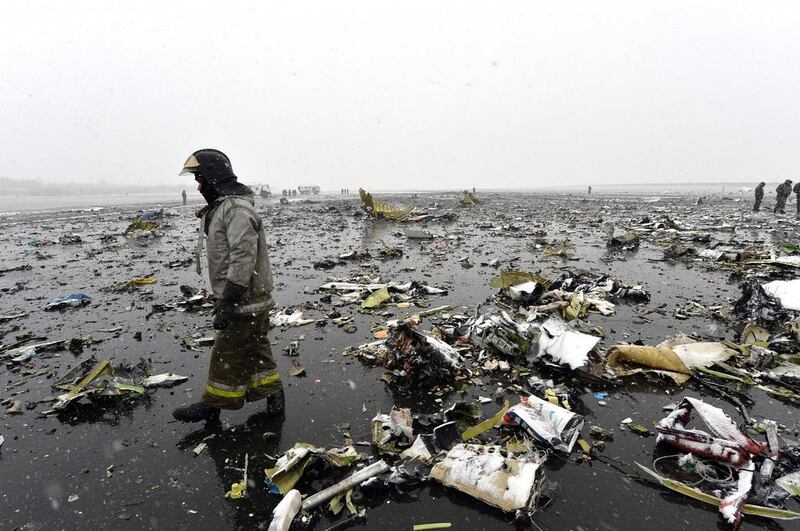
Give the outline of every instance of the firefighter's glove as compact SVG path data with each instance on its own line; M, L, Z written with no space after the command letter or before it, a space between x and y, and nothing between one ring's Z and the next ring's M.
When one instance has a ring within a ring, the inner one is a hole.
M224 330L229 326L235 313L236 308L242 304L244 300L244 296L248 288L237 284L230 281L226 281L221 297L215 301L213 328L217 330Z

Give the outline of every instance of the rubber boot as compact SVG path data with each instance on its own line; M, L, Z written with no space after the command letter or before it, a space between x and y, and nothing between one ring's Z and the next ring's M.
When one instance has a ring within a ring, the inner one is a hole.
M199 402L188 405L184 405L177 408L172 413L174 418L182 422L197 422L201 421L214 422L218 422L220 417L220 409L209 406Z

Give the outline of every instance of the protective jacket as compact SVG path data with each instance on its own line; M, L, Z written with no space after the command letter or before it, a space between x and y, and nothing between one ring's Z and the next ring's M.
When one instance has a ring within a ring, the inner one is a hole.
M262 220L255 210L252 196L222 196L212 204L198 212L201 222L197 255L201 253L203 236L207 234L207 259L211 288L215 298L221 298L226 280L248 288L244 297L244 304L239 306L238 311L242 313L258 313L268 310L274 306L271 296L273 282L267 250L266 238Z

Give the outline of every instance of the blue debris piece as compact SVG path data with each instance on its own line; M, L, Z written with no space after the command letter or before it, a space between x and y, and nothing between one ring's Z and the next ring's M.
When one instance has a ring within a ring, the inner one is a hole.
M85 294L79 293L74 293L61 298L56 298L46 305L45 311L50 311L64 309L71 307L78 307L91 303L91 298Z
M138 218L142 220L154 220L160 218L163 214L163 209L159 209L157 210L144 210L139 213Z

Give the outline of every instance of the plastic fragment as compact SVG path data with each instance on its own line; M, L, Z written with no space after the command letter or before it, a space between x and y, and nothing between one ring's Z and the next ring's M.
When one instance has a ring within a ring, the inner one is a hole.
M80 293L74 293L63 297L54 299L44 307L45 311L49 311L65 309L71 307L79 307L90 303L92 299L87 295Z
M531 437L558 450L568 453L572 450L584 422L584 418L557 405L552 404L533 395L521 398L521 403L510 408L503 417L504 424L519 426Z
M188 380L188 377L170 373L164 373L156 375L150 376L142 380L142 384L145 388L160 387L170 387L177 384L182 383Z
M225 494L226 498L233 499L240 499L245 496L246 492L246 482L237 482L232 484L230 490Z
M567 365L572 369L576 369L586 364L588 358L588 354L595 346L599 342L600 338L571 330L563 320L556 318L549 318L541 327L542 331L538 345L538 356L548 355L556 362Z
M299 491L293 489L286 494L278 505L273 510L272 514L273 518L270 524L268 531L288 531L292 521L300 509L302 498Z

